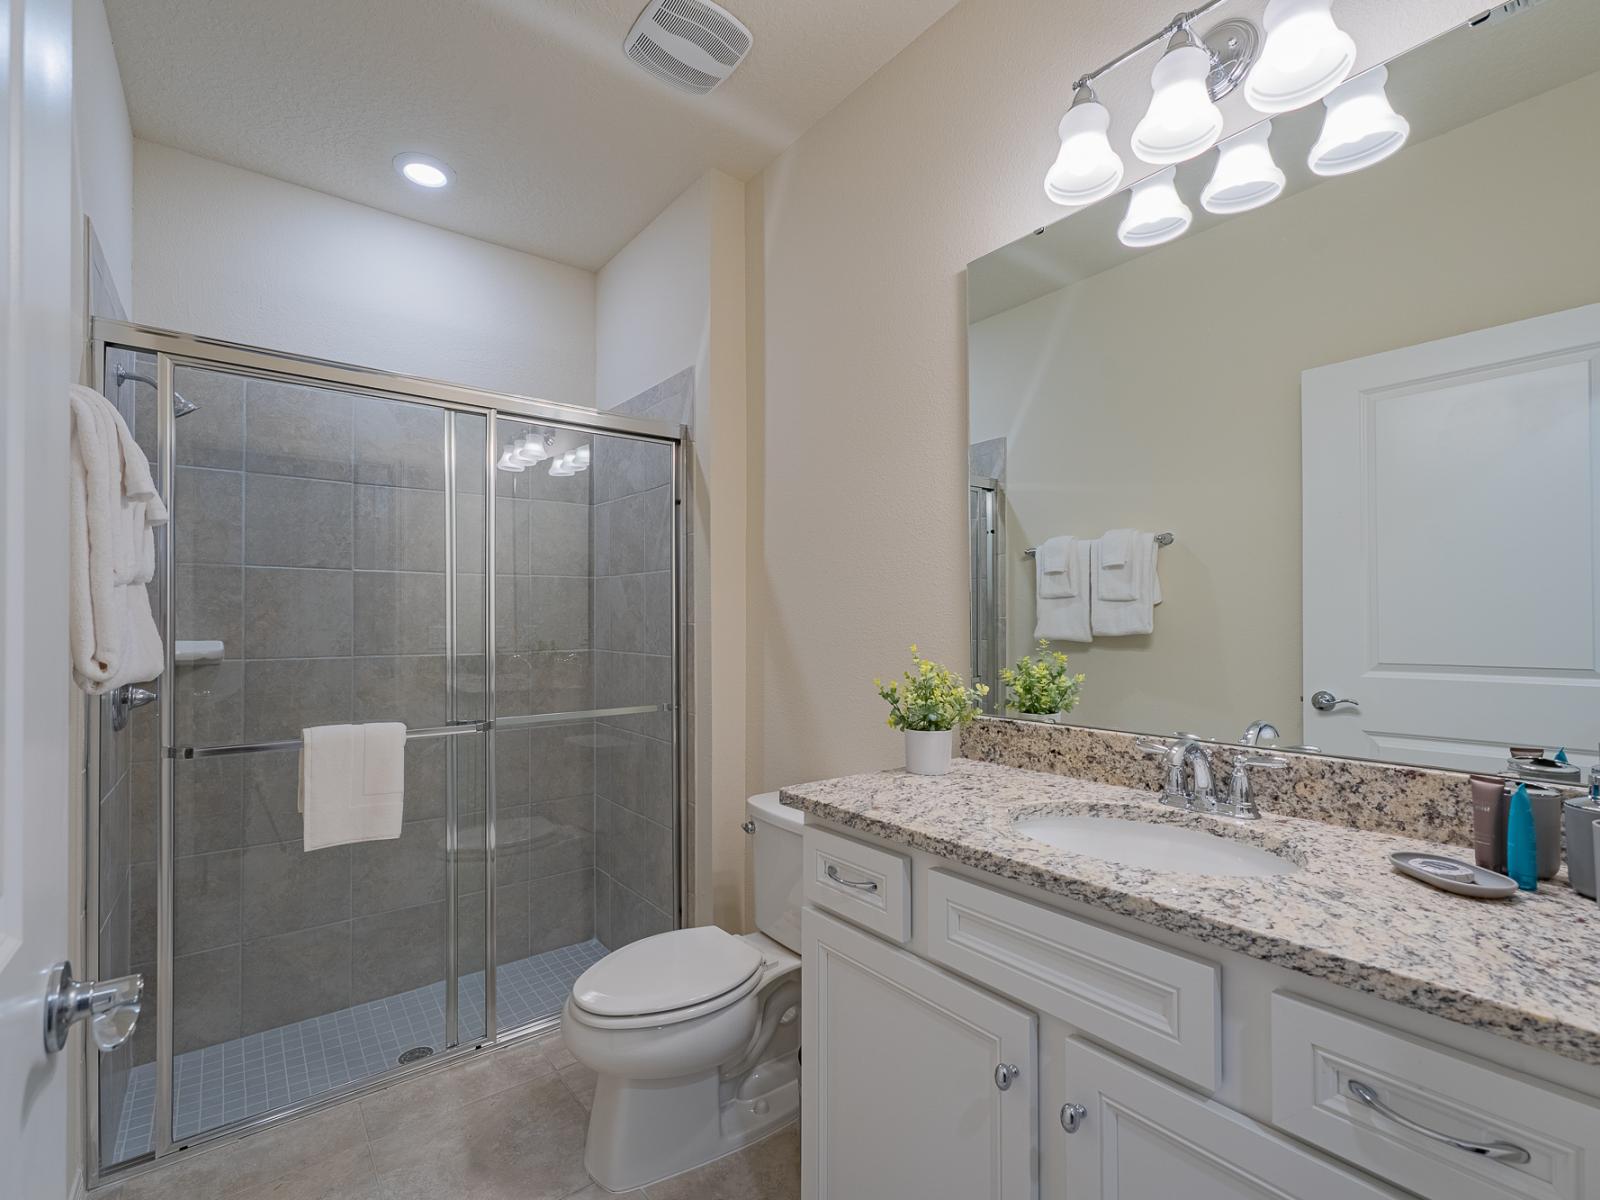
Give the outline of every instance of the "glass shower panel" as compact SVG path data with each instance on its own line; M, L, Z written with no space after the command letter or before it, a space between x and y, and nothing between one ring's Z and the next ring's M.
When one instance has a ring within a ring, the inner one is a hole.
M482 528L483 415L290 381L177 365L173 390L194 408L173 423L176 471L172 496L176 654L173 804L173 1132L175 1140L315 1097L392 1069L406 1056L451 1045L452 1023L471 1026L468 1000L452 1008L449 967L465 900L454 851L458 815L482 804L482 734L441 735L437 731L483 711L481 669L473 692L471 651L481 655L484 605L452 558L451 510L459 526L475 508ZM306 850L298 801L300 732L310 725L379 721L406 723L404 817L399 838ZM457 485L452 447L477 425L476 498Z
M139 971L146 977L147 1013L154 1011L155 978L158 769L160 750L160 688L151 688L159 694L155 702L133 710L123 728L115 729L109 699L99 699L98 773L97 904L98 913L96 974L103 979ZM126 1044L98 1058L98 1144L101 1164L124 1162L149 1150L154 1108L155 1022L147 1017ZM114 403L154 465L157 461L155 356L113 346L105 351L103 392ZM163 620L160 571L149 592L158 627Z
M506 1031L558 1013L576 975L614 946L677 925L676 724L674 453L670 445L501 417L497 422L495 540L495 901L497 1026Z

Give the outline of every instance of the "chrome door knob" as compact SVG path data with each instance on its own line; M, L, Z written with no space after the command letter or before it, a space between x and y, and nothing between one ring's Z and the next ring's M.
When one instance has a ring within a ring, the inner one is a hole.
M1063 1106L1060 1112L1060 1121L1065 1133L1074 1134L1081 1128L1088 1111L1083 1105L1069 1102Z
M1332 692L1325 690L1319 690L1312 695L1311 702L1314 709L1320 712L1331 712L1341 705L1359 706L1359 701L1354 699L1336 697Z
M994 1077L995 1084L998 1090L1007 1091L1011 1085L1021 1074L1020 1068L1014 1064L1001 1063L995 1068Z
M102 1053L124 1044L134 1031L141 1011L144 980L142 975L136 974L102 982L74 980L70 962L62 961L52 968L47 987L44 1018L44 1045L47 1053L57 1053L65 1047L71 1026L85 1018L89 1019L95 1044Z

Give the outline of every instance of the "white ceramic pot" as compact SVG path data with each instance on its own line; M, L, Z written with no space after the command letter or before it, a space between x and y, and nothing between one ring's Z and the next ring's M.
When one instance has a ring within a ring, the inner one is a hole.
M919 775L938 776L949 772L952 758L954 730L932 731L918 731L906 730L905 734L906 746L906 765L908 772Z

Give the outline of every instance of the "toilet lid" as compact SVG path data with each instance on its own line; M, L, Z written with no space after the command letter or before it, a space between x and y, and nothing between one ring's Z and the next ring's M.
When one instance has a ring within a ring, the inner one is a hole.
M763 957L754 944L710 926L673 931L649 937L620 948L586 970L573 985L573 1000L580 1008L596 1016L622 1017L664 1013L703 1003L739 987L761 969Z

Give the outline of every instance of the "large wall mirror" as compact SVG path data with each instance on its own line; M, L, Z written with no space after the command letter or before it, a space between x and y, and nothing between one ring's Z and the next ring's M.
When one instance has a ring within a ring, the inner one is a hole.
M1274 118L1269 145L1287 183L1274 203L1228 217L1207 213L1200 198L1218 160L1214 150L1177 167L1176 189L1195 217L1186 235L1138 250L1118 240L1129 195L1115 195L972 263L969 271L970 505L974 674L986 680L1035 646L1040 614L1034 548L1061 536L1093 541L1118 528L1173 534L1155 554L1161 595L1148 632L1053 641L1086 678L1072 724L1236 742L1254 721L1271 721L1281 747L1312 746L1330 754L1457 768L1501 770L1511 746L1564 748L1580 768L1595 761L1600 717L1600 10L1593 0L1546 0L1448 33L1387 64L1387 98L1410 125L1409 141L1386 161L1352 174L1321 178L1305 165L1324 122L1322 103Z

